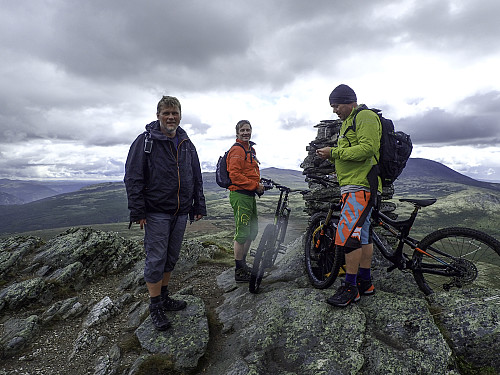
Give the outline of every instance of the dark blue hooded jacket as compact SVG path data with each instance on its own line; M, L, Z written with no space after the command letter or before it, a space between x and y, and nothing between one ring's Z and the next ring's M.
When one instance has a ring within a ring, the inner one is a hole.
M196 214L206 215L206 208L200 164L196 149L183 129L178 127L176 133L178 137L178 149L172 141L161 132L158 120L146 125L146 132L138 136L130 148L125 167L125 176L124 180L128 198L128 207L130 211L130 221L135 222L146 217L146 212L158 212L172 214L190 214L191 220ZM148 133L152 142L151 153L146 153L144 149L145 143L145 138Z

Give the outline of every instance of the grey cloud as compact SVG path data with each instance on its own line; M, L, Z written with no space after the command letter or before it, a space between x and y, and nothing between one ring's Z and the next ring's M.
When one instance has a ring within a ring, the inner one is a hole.
M0 0L0 46L3 54L0 66L3 82L0 88L0 146L34 140L74 141L86 145L108 146L130 144L146 124L132 124L138 130L132 134L106 131L111 121L125 122L139 112L141 105L140 93L175 92L183 95L250 90L258 90L262 87L278 90L306 75L335 74L337 65L349 57L373 51L397 49L408 44L439 53L445 50L459 64L467 64L474 59L498 53L497 37L500 33L500 25L497 21L500 5L496 0L483 0L479 3L425 0L409 3L408 11L392 17L393 8L406 3L391 1L367 2L363 0L344 2L327 0L303 1L276 0L232 1L172 1L150 0L143 2L124 0L70 2L63 0L42 0L30 3ZM411 134L415 143L494 144L498 144L499 93L493 92L469 98L459 105L468 111L466 115L434 109L418 117L400 119L396 125ZM206 134L210 126L186 111L182 123L191 124L191 134ZM284 129L313 126L299 117L284 115L281 123ZM224 134L217 135L218 139L234 139L234 128ZM20 164L13 176L31 168L26 164ZM83 116L89 112L103 113L96 116ZM155 110L151 108L152 121Z
M291 116L287 117L282 117L280 120L280 127L286 130L287 129L299 128L306 127L310 127L316 125L316 123L311 123L311 121L307 120L303 117L298 117ZM318 122L320 121L319 119Z
M448 112L438 108L435 108L419 116L400 119L396 125L400 129L410 134L413 142L421 144L443 144L484 146L500 144L500 93L496 91L484 94L482 94L464 99L457 107L467 109L467 115L462 115Z

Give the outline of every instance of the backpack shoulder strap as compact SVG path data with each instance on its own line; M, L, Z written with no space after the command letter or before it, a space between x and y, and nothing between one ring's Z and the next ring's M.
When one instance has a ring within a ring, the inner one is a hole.
M238 142L236 142L232 145L235 146L237 145L244 149L245 152L247 152L244 147L243 145Z
M357 109L353 119L353 123L351 127L348 128L352 128L352 129L355 133L356 129L356 118L359 112L361 112L363 110L371 110L371 109L367 107L367 106L363 104Z
M357 109L354 115L353 122L349 127L347 127L342 136L345 137L346 133L350 130L351 130L354 132L356 132L356 117L359 112L366 109L370 109L365 105L364 104L357 108ZM351 147L351 144L349 140L347 139L349 143L349 147Z
M152 149L153 141L151 138L151 133L149 128L147 128L147 130L143 133L145 137L144 140L144 151L146 154L150 154Z
M250 161L252 162L253 159L252 152L255 152L251 144L250 146L250 150L247 151L243 145L238 142L235 142L233 146L239 145L237 146L239 146L244 150L245 154L245 160L247 159L247 155L250 154Z

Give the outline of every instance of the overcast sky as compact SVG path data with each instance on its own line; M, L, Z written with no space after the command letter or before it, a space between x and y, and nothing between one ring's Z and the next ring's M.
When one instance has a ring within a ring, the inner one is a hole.
M0 0L0 74L0 178L62 178L118 180L123 178L124 164L130 144L150 121L156 120L156 105L162 95L177 96L182 104L182 126L188 133L197 148L204 172L213 170L219 155L233 144L235 123L242 118L250 120L261 166L297 169L307 154L305 148L316 136L315 126L320 120L336 118L329 106L328 97L332 89L342 82L349 85L357 92L358 102L382 109L385 116L393 119L397 128L410 134L414 144L413 157L423 157L437 161L473 178L500 180L500 21L500 4L499 0L445 1L417 0L413 1L265 0L153 0L141 1L119 0L46 0L28 1Z

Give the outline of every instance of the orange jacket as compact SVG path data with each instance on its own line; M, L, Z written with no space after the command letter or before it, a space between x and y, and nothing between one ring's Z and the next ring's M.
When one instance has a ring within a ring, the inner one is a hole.
M232 191L242 190L255 191L260 183L260 177L259 162L256 157L255 151L253 148L254 142L244 142L237 139L236 142L240 143L244 148L239 146L233 145L230 150L227 157L227 167L231 181L234 185L230 185L228 189Z

